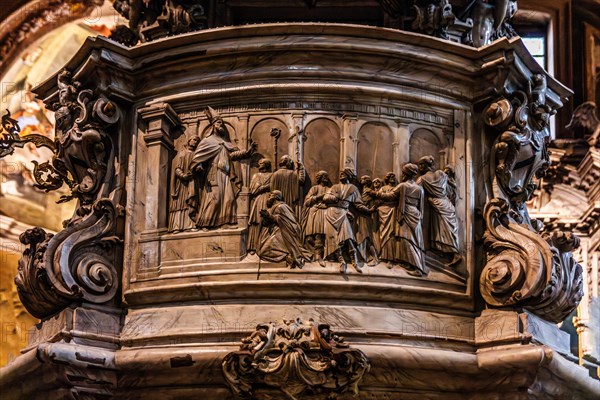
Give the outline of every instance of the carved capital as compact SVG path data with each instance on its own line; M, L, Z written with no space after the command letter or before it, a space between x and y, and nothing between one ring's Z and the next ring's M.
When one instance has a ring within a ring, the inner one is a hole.
M168 103L157 103L139 110L140 117L147 123L147 129L143 136L144 140L149 146L158 144L166 146L170 150L174 148L172 134L174 129L183 129L182 122L176 112Z
M328 324L320 324L311 319L306 323L298 319L294 321L285 321L278 323L259 324L253 333L242 341L239 351L229 353L224 359L222 366L224 376L233 393L239 398L253 398L260 387L281 392L288 398L294 399L306 396L312 398L336 398L339 393L350 392L358 396L358 385L364 374L370 370L370 364L366 356L359 350L350 348L343 338L335 335Z

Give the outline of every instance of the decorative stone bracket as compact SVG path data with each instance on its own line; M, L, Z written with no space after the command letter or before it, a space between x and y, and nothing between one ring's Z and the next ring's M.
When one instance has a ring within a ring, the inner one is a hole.
M254 398L257 390L264 389L273 389L281 391L291 400L302 398L336 398L338 394L349 391L358 396L358 385L364 374L370 370L370 364L366 356L359 350L349 348L342 337L335 335L328 324L319 324L311 319L306 323L298 320L279 323L260 324L253 333L242 341L239 351L230 353L225 357L222 365L224 376L233 393L240 398Z
M116 234L116 221L121 209L119 204L123 186L119 172L116 141L118 137L117 123L121 114L116 104L104 97L97 95L91 90L82 88L80 83L72 80L70 72L63 70L58 76L59 102L51 106L56 116L56 130L54 143L18 137L18 129L8 115L3 118L3 127L10 133L3 136L2 145L7 144L5 153L10 154L13 148L26 141L51 148L54 152L53 160L35 166L33 174L38 188L48 191L58 189L65 183L71 190L70 194L62 197L60 201L78 200L74 216L63 223L66 228L55 235L48 234L41 228L30 229L20 236L20 241L28 247L19 263L18 273L15 281L20 299L27 310L35 317L45 318L61 310L73 301L84 301L100 304L110 301L116 294L119 278L115 265L115 247L121 243Z
M546 78L542 75L533 75L525 90L508 94L490 104L484 111L485 124L493 141L490 162L491 189L493 196L485 207L484 216L487 227L484 238L488 260L480 276L480 291L487 304L493 307L522 307L551 322L561 322L576 308L582 297L582 268L573 258L571 251L578 247L580 240L571 233L556 233L547 242L540 234L542 225L539 221L530 219L525 203L531 196L535 188L533 179L542 177L549 165L549 157L547 149L549 117L556 112L546 101Z

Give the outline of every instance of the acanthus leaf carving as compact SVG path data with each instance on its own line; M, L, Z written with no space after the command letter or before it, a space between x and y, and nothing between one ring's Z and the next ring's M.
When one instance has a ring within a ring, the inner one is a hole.
M333 332L328 324L318 323L311 319L307 323L298 319L277 323L259 324L251 335L241 341L240 350L226 355L222 364L224 378L234 394L239 398L254 398L258 388L279 390L288 398L292 400L309 394L313 398L336 398L338 394L350 392L358 396L358 384L370 368L370 363L364 353L357 349L351 349L344 339Z
M88 89L82 89L80 83L72 81L70 72L63 70L58 76L59 103L53 107L56 113L56 135L54 143L54 155L51 161L35 165L34 174L38 187L47 191L57 189L66 183L72 193L61 197L60 202L77 199L78 203L73 217L63 223L66 228L54 235L47 234L41 227L26 231L20 238L21 242L29 246L23 254L15 281L19 296L26 309L35 317L45 318L61 310L74 301L86 301L99 304L105 303L113 298L118 288L118 273L114 265L115 247L120 243L115 234L117 218L121 210L120 201L122 186L118 172L117 150L114 143L117 133L116 129L120 114L116 104Z
M546 78L541 75L533 75L525 90L507 94L489 105L484 112L484 119L493 140L490 162L492 197L485 206L484 215L487 228L484 237L487 256L487 262L480 275L480 292L488 305L494 307L522 307L551 322L561 322L576 308L582 296L581 266L574 260L571 250L578 246L578 239L571 232L557 233L548 242L540 235L541 223L530 218L525 205L532 195L535 188L534 178L542 178L549 165L549 155L547 150L549 117L555 112L546 102Z

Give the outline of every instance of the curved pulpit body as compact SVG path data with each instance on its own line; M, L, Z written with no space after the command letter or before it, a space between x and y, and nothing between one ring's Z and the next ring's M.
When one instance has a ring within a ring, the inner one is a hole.
M524 207L535 183L548 165L549 120L572 93L540 68L519 39L500 39L479 49L420 34L357 25L292 23L218 28L160 39L129 48L102 37L88 40L60 74L40 85L35 92L58 111L57 134L62 144L50 169L71 188L80 206L64 231L54 236L33 232L23 239L29 244L17 281L24 304L44 320L17 368L55 366L54 373L66 379L30 385L71 391L87 398L150 399L244 398L281 399L359 398L363 399L566 398L585 398L599 387L569 362L569 338L555 326L576 307L581 295L581 268L570 255L578 239L567 234L544 240ZM41 277L31 269L51 271ZM8 374L3 384L18 376Z

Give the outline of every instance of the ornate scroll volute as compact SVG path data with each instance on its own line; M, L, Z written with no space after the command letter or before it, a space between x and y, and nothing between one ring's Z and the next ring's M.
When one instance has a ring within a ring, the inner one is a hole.
M59 102L51 106L56 116L55 153L51 161L35 165L34 172L37 187L47 191L58 189L65 183L70 189L70 194L62 197L60 201L78 200L74 216L63 223L65 229L52 236L37 227L21 235L21 242L29 246L24 252L15 281L21 301L30 313L39 318L44 318L58 312L72 302L83 301L100 304L110 301L116 293L119 279L115 264L115 247L119 242L116 236L116 221L120 208L119 204L123 185L123 174L119 174L116 142L118 135L119 108L114 102L88 89L83 89L80 83L72 80L69 72L65 70L58 75Z
M298 319L294 321L284 321L280 323L259 324L251 335L242 340L239 351L229 353L224 359L222 365L224 378L237 398L255 398L257 388L280 391L289 399L305 398L318 399L332 399L343 393L348 392L358 396L358 385L365 373L369 372L370 364L366 356L360 350L352 349L344 342L344 338L335 335L328 324L319 324L311 319L305 323Z
M546 78L542 75L533 75L525 90L507 94L486 107L484 111L484 119L491 143L490 168L492 199L485 205L484 216L487 228L484 237L487 256L487 262L480 275L480 292L488 305L494 307L522 307L552 322L560 322L576 307L581 297L582 284L581 269L566 246L555 247L558 243L553 239L550 244L540 236L541 222L530 219L525 203L531 196L535 188L534 179L542 177L549 165L549 155L547 150L549 117L556 111L546 102ZM561 233L562 237L575 237L570 233Z

